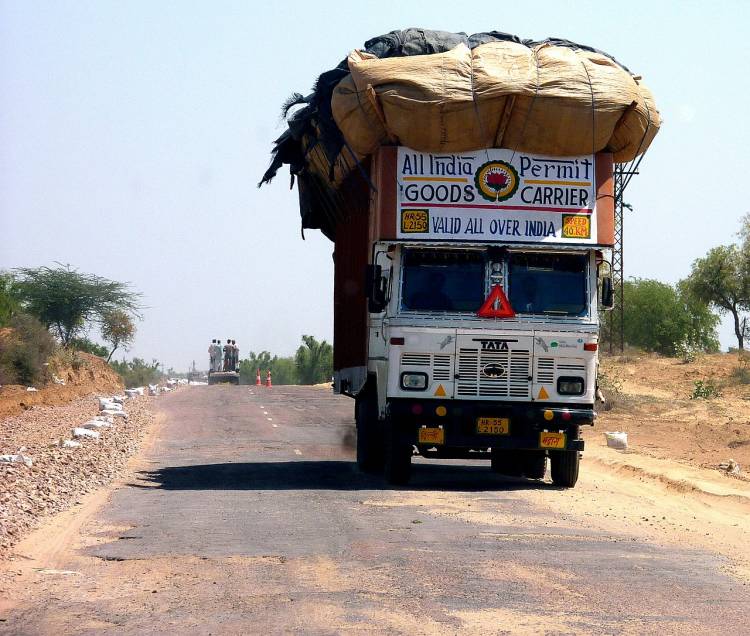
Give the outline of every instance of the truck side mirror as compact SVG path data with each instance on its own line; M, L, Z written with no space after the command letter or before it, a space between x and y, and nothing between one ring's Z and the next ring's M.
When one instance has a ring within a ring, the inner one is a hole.
M614 292L612 279L609 275L602 278L601 295L601 304L604 309L612 309L614 305Z
M383 312L387 304L387 292L386 288L387 280L382 274L382 267L379 265L368 265L366 272L366 280L365 287L368 299L368 311L371 313L379 313Z

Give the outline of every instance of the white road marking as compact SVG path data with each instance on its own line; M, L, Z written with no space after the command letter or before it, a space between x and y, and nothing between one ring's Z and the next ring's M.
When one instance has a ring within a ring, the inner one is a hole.
M272 418L271 417L267 417L268 422L269 421L272 421Z
M277 428L278 426L278 425L274 423L273 425L272 423L272 427Z
M298 449L294 449L294 453L297 455L302 455L302 452Z

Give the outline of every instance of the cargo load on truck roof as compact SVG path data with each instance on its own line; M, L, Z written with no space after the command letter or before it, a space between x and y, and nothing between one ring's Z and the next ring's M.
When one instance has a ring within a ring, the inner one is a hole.
M391 32L366 42L363 50L355 50L335 68L322 74L308 97L296 94L284 105L285 117L296 106L303 106L288 116L288 129L275 143L272 162L260 184L270 181L283 164L289 164L292 179L297 178L303 228L320 229L332 239L337 225L357 199L368 196L370 155L383 145L402 145L425 153L457 153L497 147L561 158L609 151L617 164L631 161L645 152L661 126L660 116L650 92L641 80L611 56L594 48L559 39L533 41L496 31L471 35L416 29Z

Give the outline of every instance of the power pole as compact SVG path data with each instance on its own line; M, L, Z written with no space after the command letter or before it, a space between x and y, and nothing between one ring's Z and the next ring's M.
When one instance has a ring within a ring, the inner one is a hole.
M625 307L624 286L624 213L625 209L632 211L632 206L624 201L624 191L630 180L637 172L637 165L631 164L627 166L623 164L615 164L614 173L614 240L611 275L612 279L615 306L609 321L608 337L610 354L624 351L624 311Z

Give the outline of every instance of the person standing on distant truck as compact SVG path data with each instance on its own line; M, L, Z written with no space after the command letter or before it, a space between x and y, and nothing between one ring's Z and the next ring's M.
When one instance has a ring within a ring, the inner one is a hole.
M233 370L236 371L238 370L239 362L239 349L237 345L235 340L232 340L233 350Z
M232 350L231 340L227 339L225 346L223 347L224 357L224 363L223 370L226 372L231 371L230 364L231 364Z
M210 372L214 372L216 367L216 339L213 339L208 349L209 356L210 360Z
M221 342L217 338L215 346L215 363L214 372L220 372L222 367L222 353Z

